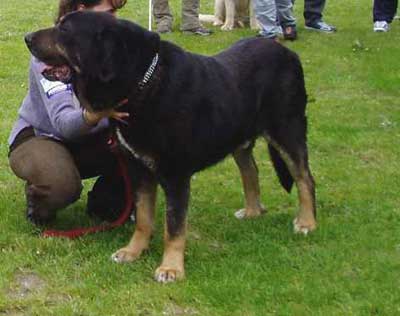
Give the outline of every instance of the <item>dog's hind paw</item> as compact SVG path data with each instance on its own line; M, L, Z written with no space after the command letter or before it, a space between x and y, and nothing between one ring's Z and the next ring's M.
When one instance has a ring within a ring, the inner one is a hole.
M310 232L316 229L316 223L314 220L310 221L305 221L298 218L295 218L293 222L294 232L297 233L301 233L305 235L306 235Z
M166 283L175 282L176 281L184 278L184 272L174 268L160 266L160 267L156 269L154 279L158 282L162 283Z
M246 211L245 209L241 209L237 211L234 214L234 216L238 219L244 219L246 216Z
M240 219L252 218L260 216L266 213L266 211L265 207L261 204L259 204L259 207L254 209L241 209L235 212L234 215L236 218L242 220Z
M117 263L124 263L131 262L137 259L140 255L140 253L133 251L128 248L121 248L121 249L117 251L111 256L111 260Z

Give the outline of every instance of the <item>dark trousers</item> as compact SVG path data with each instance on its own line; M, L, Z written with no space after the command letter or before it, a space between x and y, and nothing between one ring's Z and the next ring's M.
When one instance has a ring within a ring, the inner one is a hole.
M304 13L305 25L320 21L322 18L322 13L324 9L326 0L305 0L304 3Z
M38 222L45 221L54 217L57 210L63 208L79 199L82 188L81 179L89 178L101 175L112 175L116 173L117 167L117 160L108 148L107 143L108 132L101 133L91 136L79 143L73 144L66 144L47 137L35 136L32 129L28 128L20 132L10 149L9 160L10 166L16 176L25 181L25 191L28 209L29 213L34 216L33 220Z
M305 24L311 24L319 21L322 20L322 13L324 9L326 0L304 0L304 9L303 13L305 21ZM295 1L296 0L291 1L294 3Z
M374 0L373 11L373 21L385 21L389 23L391 23L396 13L398 4L398 0Z

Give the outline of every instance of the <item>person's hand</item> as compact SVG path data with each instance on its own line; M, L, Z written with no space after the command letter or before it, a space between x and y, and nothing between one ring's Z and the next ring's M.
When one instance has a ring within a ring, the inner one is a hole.
M104 110L104 111L95 112L91 112L84 109L83 112L83 117L85 121L88 125L93 126L97 124L101 119L106 118L112 118L120 121L125 119L129 117L129 113L125 112L118 112L113 109Z

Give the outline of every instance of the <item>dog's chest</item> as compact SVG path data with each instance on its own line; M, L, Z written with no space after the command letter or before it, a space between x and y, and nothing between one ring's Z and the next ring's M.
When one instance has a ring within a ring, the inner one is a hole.
M117 138L122 147L126 149L134 158L142 162L146 167L152 171L156 171L157 168L155 159L149 155L141 152L137 150L130 144L128 142L118 127L117 126L116 131Z

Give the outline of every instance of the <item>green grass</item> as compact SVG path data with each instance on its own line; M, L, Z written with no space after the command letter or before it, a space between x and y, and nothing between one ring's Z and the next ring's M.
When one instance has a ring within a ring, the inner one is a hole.
M324 18L338 27L338 34L327 35L304 31L302 15L302 1L297 1L295 10L299 27L299 41L286 44L299 54L303 63L310 102L308 106L310 163L316 180L319 228L307 237L292 234L291 222L297 209L296 191L287 196L279 186L268 159L265 146L262 142L257 143L256 154L261 174L262 200L270 212L260 219L238 222L232 213L244 203L238 172L230 159L197 175L193 181L189 220L190 225L186 261L187 280L175 284L161 285L152 280L153 272L162 258L162 223L164 203L162 193L158 206L157 233L152 243L151 251L134 264L118 265L110 261L110 254L128 241L134 228L130 223L112 231L85 237L78 240L44 239L38 237L38 231L24 219L23 183L15 178L8 166L6 139L16 117L19 105L27 90L27 70L29 54L23 43L24 33L52 24L57 1L35 1L1 0L0 5L0 229L0 315L204 315L208 316L313 315L400 315L400 112L399 108L400 60L400 21L394 21L388 34L372 33L371 0L347 0L328 1ZM208 55L218 52L240 38L253 36L254 32L248 29L225 33L218 30L212 37L202 38L181 35L179 31L180 15L176 14L174 33L163 37L192 51ZM56 227L67 228L92 224L85 216L85 194L81 200L60 214ZM147 27L147 4L145 0L131 1L120 14ZM25 289L20 280L31 276L37 279L35 289ZM202 13L212 13L213 3L209 0L203 4ZM180 1L172 1L174 13L180 13ZM93 182L89 181L85 183L86 191Z

